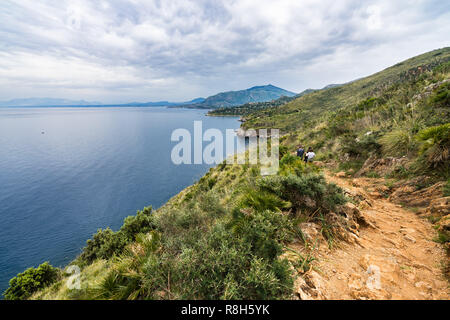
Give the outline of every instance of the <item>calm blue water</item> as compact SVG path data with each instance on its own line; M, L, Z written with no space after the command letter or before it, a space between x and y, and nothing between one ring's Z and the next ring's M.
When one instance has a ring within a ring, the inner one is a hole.
M137 210L149 205L157 208L180 191L200 178L211 166L203 165L173 165L170 156L172 148L176 143L170 141L172 130L179 128L186 128L193 132L193 121L202 119L204 128L235 129L240 126L236 118L214 118L205 116L205 111L180 109L152 108L0 108L0 292L4 291L8 286L9 279L29 267L48 261L55 266L64 266L79 254L86 241L99 228L111 227L115 231L122 225L124 217L135 214Z

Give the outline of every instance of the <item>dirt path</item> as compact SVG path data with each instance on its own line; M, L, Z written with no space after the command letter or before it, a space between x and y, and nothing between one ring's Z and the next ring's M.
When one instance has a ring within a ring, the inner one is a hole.
M369 179L349 179L339 178L331 174L327 174L327 179L350 191L362 193L370 200L371 206L360 208L361 212L375 227L362 228L359 232L359 236L354 244L339 242L338 247L330 250L325 246L321 246L314 254L317 259L315 266L317 271L310 271L296 284L299 288L303 287L299 294L300 298L329 299L449 299L449 284L443 275L442 267L447 258L443 248L432 240L437 235L430 223L416 214L390 202L386 199L370 193L370 189L374 187L375 180Z

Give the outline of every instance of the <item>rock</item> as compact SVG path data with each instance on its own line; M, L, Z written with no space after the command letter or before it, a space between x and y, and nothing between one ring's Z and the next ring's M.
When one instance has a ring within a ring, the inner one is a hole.
M450 197L444 197L442 198L438 198L431 201L428 207L425 212L427 214L435 216L442 216L449 215L450 213Z
M318 167L322 168L326 167L326 163L321 161L314 161L313 164Z
M316 208L316 201L315 201L309 197L305 197L304 196L303 201L306 207L311 208Z
M388 259L377 256L367 255L360 259L359 263L362 268L367 271L370 270L374 270L378 268L381 284L383 286L383 282L395 284L398 283L398 279L400 274L400 269L398 263L393 259Z
M376 191L374 191L370 193L370 196L376 199L380 199L383 198L383 195L380 193Z
M433 291L432 290L432 286L429 284L425 282L422 281L420 282L415 283L415 287L420 289L424 289L428 291L429 292Z
M434 209L430 207L429 212L432 210L443 210L441 211L449 210L448 201L448 197L441 200L435 200L442 197L442 188L444 184L443 182L434 185L423 189L417 190L416 185L411 185L411 182L408 183L398 186L389 198L390 201L398 204L402 204L411 207L423 207L432 206ZM419 181L415 182L418 183Z
M309 288L305 281L302 277L297 277L297 278L294 283L294 291L298 296L300 299L301 300L313 300L313 298L305 291L309 289Z
M449 232L450 230L450 215L447 215L440 220L439 225L440 225L439 230L445 232L445 231Z
M353 179L352 181L352 185L355 187L361 187L361 186L360 182L356 179Z
M327 299L327 292L322 278L316 271L311 271L304 275L304 278L298 276L294 283L294 288L295 292L300 299L301 300L323 300Z
M342 171L342 172L337 173L336 176L336 177L340 178L344 178L348 175L346 173Z
M389 194L390 192L390 188L384 185L380 185L376 187L377 191L382 194Z
M361 275L359 274L351 274L348 280L348 287L353 290L359 291L359 290L363 289L364 285L364 283Z
M302 231L302 232L306 239L304 239L308 242L314 243L316 241L322 241L323 237L321 233L321 227L318 225L314 223L301 223L299 226Z
M376 288L370 285L370 276L366 281L366 277L359 274L353 274L349 277L348 286L351 291L351 295L354 299L365 300L376 300L389 299L391 298L391 294L381 288Z
M362 167L355 175L355 177L361 177L366 175L369 173L375 173L379 175L379 176L383 176L387 175L391 173L399 167L406 167L409 160L405 157L399 158L395 158L389 157L391 158L378 159L374 154L372 156L368 158Z
M400 229L400 233L404 234L408 234L415 233L416 231L415 229L402 227Z
M443 234L448 238L450 238L450 215L448 215L444 217L439 221L439 232ZM448 242L445 244L447 248L447 251L450 244L450 242Z
M409 241L413 243L416 243L417 242L415 238L409 235L405 235L404 238Z
M344 205L340 206L338 209L338 213L345 216L349 221L353 220L356 224L357 223L358 228L359 226L366 227L371 227L375 228L373 224L369 221L369 219L364 216L358 208L353 204L349 202Z

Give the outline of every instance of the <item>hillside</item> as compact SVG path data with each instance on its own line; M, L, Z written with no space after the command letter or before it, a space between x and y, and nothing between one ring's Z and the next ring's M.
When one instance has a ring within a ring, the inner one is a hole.
M207 98L201 103L192 104L188 107L205 108L212 108L229 107L241 105L248 103L268 102L280 98L284 96L289 97L295 96L296 94L292 92L270 85L264 86L256 86L245 90L224 92Z
M275 100L270 101L266 102L257 102L247 103L239 106L231 107L222 107L209 111L208 114L210 116L234 116L239 115L244 116L249 115L253 113L272 108L278 107L286 104L302 96L315 91L312 89L308 89L297 95L291 97L283 96Z
M444 64L450 60L450 48L445 48L421 55L395 65L371 76L337 87L316 91L293 101L280 108L268 110L262 113L256 113L248 118L245 127L250 128L275 127L291 134L306 125L310 127L329 120L341 111L351 111L364 100L375 97L385 99L372 104L376 107L381 107L387 99L401 94L401 100L396 103L395 107L410 100L428 84L438 81L430 76L429 72ZM445 71L439 77L445 79ZM400 89L410 90L404 93ZM366 111L364 108L356 111ZM408 110L397 110L400 112Z
M450 234L449 202L450 110L450 48L444 48L408 60L364 79L306 94L284 104L246 112L243 128L280 128L283 134L280 150L280 170L276 176L260 176L259 166L222 164L212 169L195 184L183 191L158 210L147 208L126 219L120 231L101 230L89 240L82 253L72 264L81 267L80 290L68 288L68 270L52 269L46 265L39 269L31 269L14 279L6 296L10 298L55 299L375 299L448 299L448 283L444 276L450 274L447 263ZM292 154L299 143L314 147L320 161L307 165ZM25 286L33 275L49 281ZM377 269L380 276L379 283L371 276Z

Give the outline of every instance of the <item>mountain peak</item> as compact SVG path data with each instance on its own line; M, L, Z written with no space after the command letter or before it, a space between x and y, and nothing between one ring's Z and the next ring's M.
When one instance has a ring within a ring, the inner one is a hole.
M210 108L227 107L231 107L249 103L261 102L265 102L272 101L278 99L283 96L291 97L297 94L275 86L271 84L267 85L259 86L255 86L245 90L224 92L210 97L201 103L201 107Z

